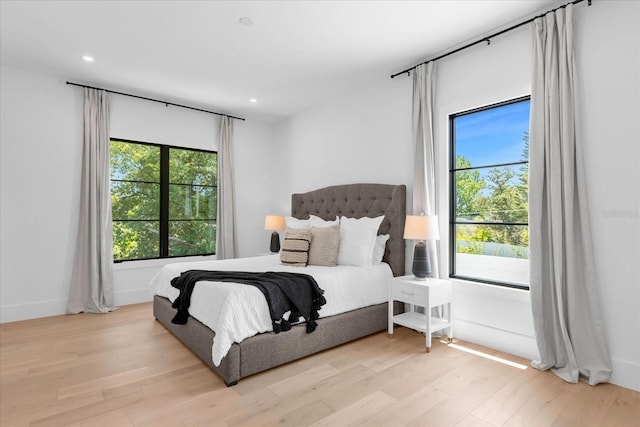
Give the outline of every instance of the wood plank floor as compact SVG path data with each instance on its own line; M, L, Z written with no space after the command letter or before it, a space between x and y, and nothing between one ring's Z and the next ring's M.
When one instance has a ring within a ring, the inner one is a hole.
M609 384L591 387L586 384L567 384L551 373L531 369L526 360L460 341L448 345L436 341L430 354L424 353L424 337L408 329L397 328L393 338L380 333L242 380L235 387L227 388L218 377L153 318L151 303L123 307L118 311L104 315L85 314L37 319L0 325L0 426L303 426L334 426L357 425L386 426L640 426L640 393Z

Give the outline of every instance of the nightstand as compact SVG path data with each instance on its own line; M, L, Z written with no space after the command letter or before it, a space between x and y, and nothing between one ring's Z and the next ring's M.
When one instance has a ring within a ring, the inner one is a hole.
M394 277L390 282L389 293L388 332L391 337L393 333L393 327L394 323L425 333L426 337L426 351L430 353L431 343L431 333L447 329L450 342L452 338L451 306L452 292L452 285L449 280L435 279L418 280L411 276ZM407 312L396 315L393 314L393 300L403 302L409 305ZM430 308L446 306L444 319L432 317ZM416 305L424 308L425 314L414 311Z

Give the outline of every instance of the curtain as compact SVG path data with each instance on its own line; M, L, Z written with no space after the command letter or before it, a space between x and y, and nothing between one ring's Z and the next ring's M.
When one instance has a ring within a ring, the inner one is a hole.
M532 362L533 367L543 370L550 369L566 381L576 383L581 376L592 385L610 380L611 366L599 303L585 182L585 175L576 108L576 70L573 33L573 4L535 20L531 25L533 36L533 71L530 130L530 226L532 230L530 238L530 289L535 332L540 359Z
M436 149L433 128L435 81L435 62L430 62L416 67L413 76L413 134L415 145L415 157L413 191L413 215L437 215L437 206L435 168L435 157ZM436 242L428 239L427 244L431 261L432 277L439 278L439 262Z
M104 313L115 310L113 292L113 241L110 192L109 153L109 100L107 92L93 89L85 89L84 106L84 129L80 200L77 241L67 309L68 313L90 312Z
M217 258L222 259L235 258L238 256L237 247L237 238L235 213L234 178L233 131L233 124L232 119L226 116L220 117L219 134L219 143L217 177L217 211L216 250Z

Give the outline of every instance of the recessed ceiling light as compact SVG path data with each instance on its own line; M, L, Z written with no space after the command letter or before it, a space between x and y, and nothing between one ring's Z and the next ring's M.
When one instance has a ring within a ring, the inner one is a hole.
M251 98L250 97L249 102L253 103L257 103L257 99L255 98Z
M90 56L86 55L85 55L81 57L83 58L82 59L87 62L93 62L94 60L94 58Z
M244 26L248 26L246 27L252 26L254 22L253 21L251 18L247 17L242 17L239 19L239 23Z

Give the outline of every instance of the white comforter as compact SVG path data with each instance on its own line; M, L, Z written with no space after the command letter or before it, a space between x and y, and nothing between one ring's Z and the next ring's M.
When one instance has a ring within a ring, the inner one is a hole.
M371 268L344 266L331 267L309 266L304 268L281 265L278 255L260 257L168 264L150 281L149 288L153 293L167 298L173 302L179 294L178 290L172 287L170 281L185 271L195 269L204 270L247 271L251 272L282 271L308 274L313 276L324 293L327 302L319 312L321 318L388 301L388 282L392 277L392 271L386 263L375 265ZM196 284L192 295L189 314L216 332L212 348L212 358L214 365L218 366L234 342L239 342L258 333L272 331L272 324L266 300L260 290L255 287L230 283L201 281Z

